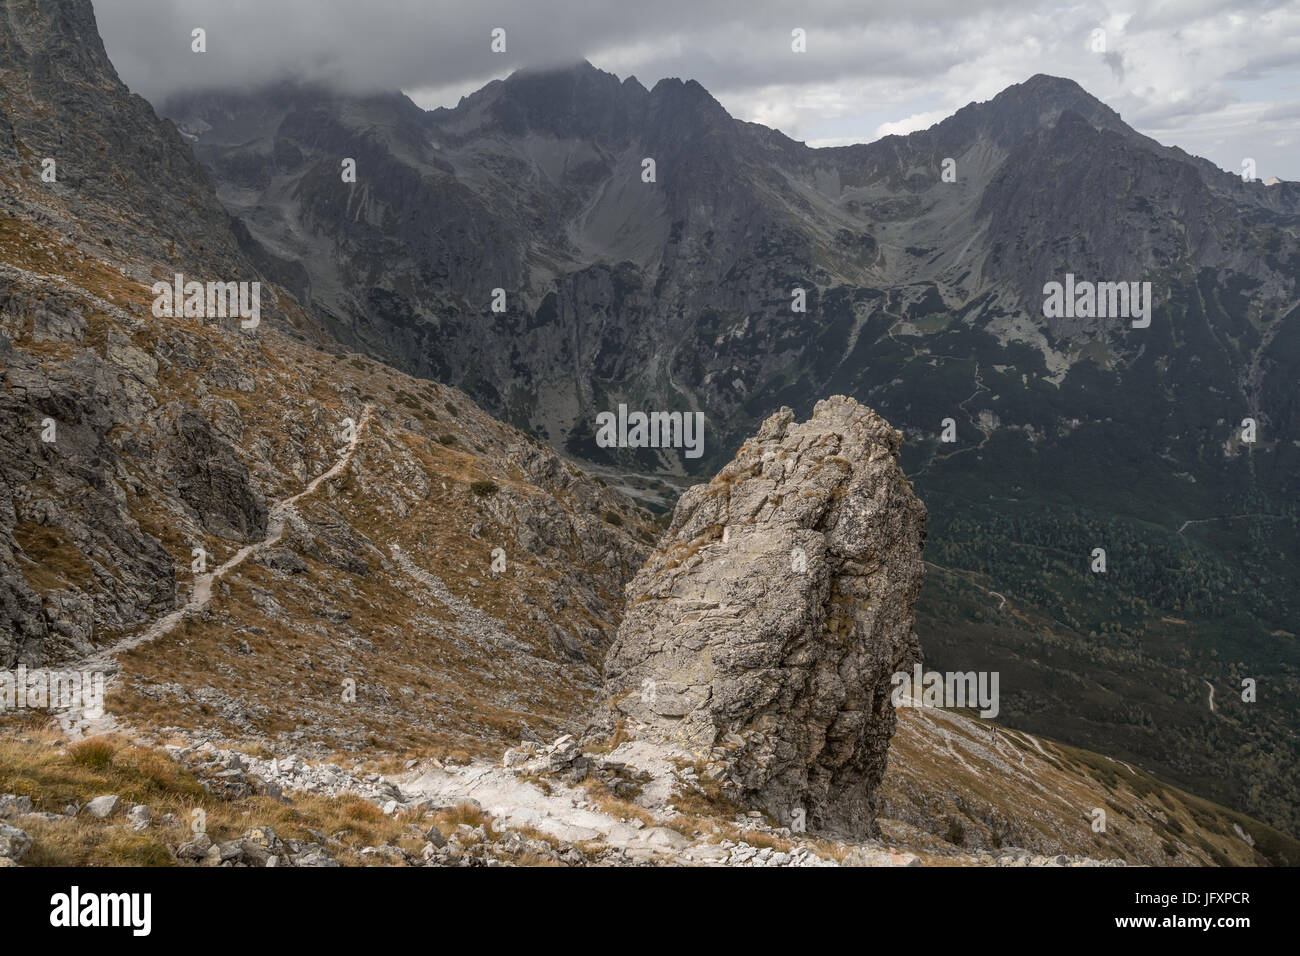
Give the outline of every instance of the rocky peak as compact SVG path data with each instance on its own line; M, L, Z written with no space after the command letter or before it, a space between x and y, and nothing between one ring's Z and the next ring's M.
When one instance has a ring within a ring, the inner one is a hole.
M97 221L89 236L112 235L129 250L157 259L183 259L233 278L250 270L204 170L172 125L159 120L149 103L126 88L106 55L89 0L27 2L0 0L0 171L30 186L27 197L62 218L68 208ZM55 160L56 181L47 183L40 180L45 159Z
M788 406L771 416L714 479L683 494L663 541L627 589L628 609L605 665L606 692L615 711L648 737L684 748L711 766L733 799L759 806L784 822L796 821L802 811L809 826L866 834L874 828L874 790L882 776L895 719L890 699L890 675L919 657L912 609L922 581L926 512L897 463L902 436L878 415L849 397L837 396L818 402L810 420L798 424Z
M993 143L1003 150L1011 150L1018 144L1052 129L1064 113L1078 114L1092 129L1113 131L1132 141L1140 141L1147 149L1160 149L1157 144L1128 127L1117 113L1072 80L1038 74L1019 84L1014 84L987 101L970 103L933 127L897 138L899 142L944 149L955 155L979 142ZM876 143L865 147L850 147L862 150L863 156L874 156L881 149Z
M646 117L645 141L657 148L679 150L685 147L698 148L703 137L724 138L738 149L746 140L743 124L736 121L716 99L697 81L666 78L660 80L650 91Z
M585 60L577 65L555 68L518 70L496 87L496 98L489 109L505 133L515 135L536 132L563 138L572 137L623 140L632 135L648 95L642 86L622 83L615 75L599 70Z
M23 66L30 75L34 87L66 82L71 79L82 82L95 77L108 86L117 78L97 30L94 12L90 0L46 0L36 3L7 1L0 6L0 37L6 57Z
M672 146L683 134L697 136L714 130L734 134L739 125L707 90L696 81L673 78L660 79L650 91L632 76L621 82L616 75L600 70L585 60L573 66L522 69L463 100L455 110L436 110L429 114L435 126L449 123L454 129L462 113L469 117L482 107L501 132L514 137L534 133L564 138L586 139L611 145L638 140L650 145Z
M1014 84L1001 92L986 104L981 104L994 120L1017 138L1030 134L1039 129L1050 127L1061 114L1071 112L1077 114L1094 127L1133 134L1132 130L1124 124L1119 114L1089 93L1073 80L1038 73L1020 84Z

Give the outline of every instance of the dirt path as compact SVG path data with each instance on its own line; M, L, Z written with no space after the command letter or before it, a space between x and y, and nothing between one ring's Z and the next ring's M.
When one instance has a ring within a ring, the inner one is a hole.
M667 758L685 756L672 748L660 748L640 742L626 742L610 754L611 758L653 777L636 801L650 813L652 824L616 818L592 802L587 791L550 778L542 788L517 771L481 761L462 767L413 771L397 782L408 802L430 797L444 805L472 799L493 817L513 827L530 827L567 842L597 842L643 859L689 860L718 854L719 848L702 843L692 848L695 840L666 825L679 815L668 804L674 793L673 765Z
M351 439L333 466L315 478L301 491L272 505L268 515L267 534L263 539L241 548L213 571L195 576L190 598L185 604L156 621L142 632L124 639L109 647L100 649L72 667L81 671L115 671L114 658L121 653L159 639L172 631L188 617L206 607L211 600L214 584L250 557L279 542L296 503L314 492L324 482L340 475L350 463L371 413L371 405L365 405ZM83 706L78 706L58 717L68 731L80 730L82 734L105 732L117 726L108 714L92 718L85 715Z
M976 572L972 572L953 569L938 565L925 560L924 564L928 567L951 574L962 577L972 578L976 576ZM1000 612L1004 609L1007 603L1007 598L999 592L985 588L978 584L973 585L988 594L998 598L1000 602L997 610Z
M1177 534L1182 535L1189 525L1198 524L1210 523L1218 521L1226 521L1248 519L1254 519L1267 520L1287 517L1283 515L1255 514L1247 515L1232 515L1214 516L1202 519L1191 519L1184 521L1178 530Z

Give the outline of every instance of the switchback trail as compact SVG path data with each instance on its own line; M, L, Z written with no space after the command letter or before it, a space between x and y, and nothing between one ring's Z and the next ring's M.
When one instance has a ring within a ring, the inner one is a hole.
M300 492L273 504L269 511L266 537L243 547L213 571L195 576L190 598L184 605L159 619L141 632L126 638L109 647L99 649L71 668L85 672L99 670L111 672L116 669L113 660L118 654L154 641L172 631L191 615L203 609L210 602L214 584L250 557L278 543L282 538L286 524L297 502L315 492L322 483L340 475L351 462L363 431L369 420L372 406L367 404L363 408L351 439L334 465L316 477ZM65 727L111 729L112 721L106 716L88 720L84 714L84 704L80 704L59 717Z

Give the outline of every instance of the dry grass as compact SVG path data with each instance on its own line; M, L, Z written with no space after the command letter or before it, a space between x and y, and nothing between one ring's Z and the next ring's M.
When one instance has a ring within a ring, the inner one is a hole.
M115 794L122 798L123 810L111 820L99 820L85 814L60 820L23 819L22 826L34 839L33 848L24 859L24 865L49 866L172 865L169 847L192 839L190 827L195 809L204 811L207 835L215 842L239 838L253 825L272 826L281 838L317 842L312 830L337 840L330 848L343 864L362 862L357 851L366 846L412 842L406 828L412 822L409 813L386 817L377 806L356 796L328 797L298 794L289 805L261 795L229 802L210 795L191 772L160 751L114 736L96 737L65 747L54 730L6 725L7 732L0 735L0 792L30 796L39 812L61 813L68 804L83 804L100 795ZM132 803L144 803L153 811L155 823L142 832L133 831L125 822L125 807ZM165 826L158 821L168 812L177 818L175 825Z
M994 735L988 722L964 718L950 719L902 707L881 792L887 804L934 836L936 850L959 835L962 849L1016 845L1038 852L1088 856L1100 859L1120 857L1150 865L1259 865L1264 858L1232 832L1233 814L1105 757L1041 739L1042 753L1029 738L1003 728ZM1007 788L1006 774L979 757L980 750L960 746L964 739L981 749L1001 744L999 759L1040 786ZM1093 807L1104 807L1109 817L1106 833L1093 832L1090 813ZM951 736L950 745L937 737L931 727L941 723ZM952 759L949 746L955 747L972 770ZM1178 848L1179 856L1172 859L1163 848L1165 844ZM1265 831L1261 824L1241 817L1242 824ZM940 774L945 784L939 789L932 784ZM1275 845L1283 857L1288 852L1281 842Z
M627 732L625 719L620 717L615 724L613 733L606 739L583 746L588 753L602 754L609 754L624 742L633 738Z
M603 812L616 819L639 820L648 826L655 826L655 818L650 812L625 798L617 796L605 783L597 778L589 776L580 785L590 800L594 804Z
M157 801L190 802L200 800L204 793L196 780L160 751L135 745L123 738L113 736L93 738L68 746L59 745L60 736L51 730L27 731L22 737L0 735L0 792L31 796L39 811L60 812L69 804L85 802L99 795L117 794L127 801L152 804Z
M683 789L674 797L674 805L686 815L702 818L729 819L742 812L742 808L735 804L723 795L720 783L705 779L704 774L707 764L702 761L697 761L692 764L683 764L679 766L691 766L696 772L698 789Z
M84 588L95 579L90 565L61 528L23 520L13 527L13 536L27 561L20 561L20 567L28 584L35 590L42 593L64 588Z

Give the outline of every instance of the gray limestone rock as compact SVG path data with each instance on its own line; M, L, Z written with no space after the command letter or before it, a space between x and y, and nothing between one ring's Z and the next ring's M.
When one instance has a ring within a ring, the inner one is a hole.
M723 789L789 823L803 815L809 827L869 835L874 830L875 788L882 777L896 718L891 704L891 675L920 659L912 609L922 582L926 513L897 462L902 437L872 410L839 395L818 403L810 421L797 423L788 407L771 416L714 479L683 494L661 544L627 589L628 609L605 665L606 692L616 713L643 726L645 735L672 742L707 760L717 747L725 751Z
M192 409L184 407L175 418L175 436L167 448L174 466L168 477L173 481L179 496L194 509L204 527L215 533L243 540L252 540L265 534L267 509L261 494L251 485L247 467L239 460L233 448L220 437L204 418Z
M18 861L29 851L33 843L33 839L26 831L4 824L0 824L0 859Z
M94 798L87 803L86 810L92 815L101 819L110 817L116 813L121 805L121 799L116 795L105 795Z

